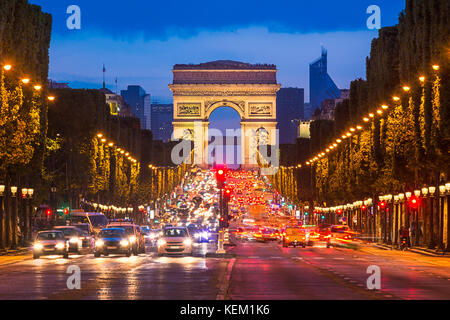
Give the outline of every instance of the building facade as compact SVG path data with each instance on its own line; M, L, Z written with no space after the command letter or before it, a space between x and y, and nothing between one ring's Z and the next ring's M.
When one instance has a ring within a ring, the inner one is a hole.
M304 89L300 88L281 88L277 94L277 121L278 123L277 128L279 131L279 142L282 144L294 144L296 139L298 123L304 119Z

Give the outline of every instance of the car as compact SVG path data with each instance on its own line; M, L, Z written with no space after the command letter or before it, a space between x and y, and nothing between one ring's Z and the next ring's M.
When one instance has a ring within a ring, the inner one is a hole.
M95 242L94 256L99 258L102 254L107 256L111 253L125 254L129 258L131 255L132 249L132 245L129 240L129 236L123 227L110 227L109 228L105 228L100 231Z
M278 239L278 231L273 229L267 228L263 228L254 234L256 241L261 242L274 241Z
M63 232L66 240L68 243L69 248L69 252L80 254L80 252L83 247L83 239L81 239L86 237L85 233L81 230L74 226L55 226L54 229Z
M282 245L282 246L286 248L290 246L295 246L293 247L301 246L305 248L309 243L309 239L307 231L301 228L297 227L286 227L286 228L283 234Z
M173 227L171 228L167 228L163 230L163 234L157 242L157 249L159 255L170 254L182 254L193 255L193 241L191 237L187 228L183 227Z
M129 241L131 245L133 254L137 255L140 253L145 253L145 241L144 234L141 230L139 226L131 223L129 222L115 222L108 224L107 228L118 227L123 228L127 234L129 238Z
M64 259L69 257L69 250L67 241L63 232L59 230L48 230L44 231L40 231L36 236L35 241L33 247L33 258L38 260L41 256L48 255L62 255Z

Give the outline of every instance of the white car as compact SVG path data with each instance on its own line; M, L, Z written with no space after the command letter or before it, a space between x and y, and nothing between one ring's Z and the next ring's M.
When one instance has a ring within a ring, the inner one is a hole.
M172 227L163 229L163 235L158 239L157 243L158 255L171 254L179 254L192 255L193 251L193 241L191 237L187 228L183 227Z

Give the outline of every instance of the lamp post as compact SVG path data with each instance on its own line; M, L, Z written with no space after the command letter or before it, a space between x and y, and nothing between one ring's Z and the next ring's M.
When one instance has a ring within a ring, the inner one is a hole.
M5 245L6 237L5 222L6 222L5 218L5 214L4 195L6 186L4 184L0 184L0 250L3 250Z
M435 217L434 210L434 201L436 189L434 186L432 186L428 188L431 200L430 203L431 203L430 208L431 209L430 216L430 231L431 235L430 240L428 247L430 249L434 249L436 245L435 236L435 222L434 215Z
M30 242L32 239L32 221L33 211L32 200L34 193L34 189L32 188L28 188L28 196L26 216L26 222L25 220L26 226L26 231L25 238L24 236L25 241Z
M445 249L444 240L444 212L445 200L446 188L443 182L439 185L438 191L439 191L438 197L439 205L439 250L440 250L444 253Z
M17 193L17 186L12 186L10 187L11 195L11 200L9 226L9 232L10 248L12 249L16 249L17 245L17 229L18 207L17 203L18 204L16 195Z

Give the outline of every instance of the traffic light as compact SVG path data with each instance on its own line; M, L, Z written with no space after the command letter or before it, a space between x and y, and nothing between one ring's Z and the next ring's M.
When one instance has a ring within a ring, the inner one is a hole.
M338 215L341 215L342 213L342 209L338 209L337 212Z
M68 209L70 208L65 207L63 210L63 214L66 215L68 215L70 210Z
M411 196L408 202L410 208L413 209L418 209L418 208L420 204L419 198L418 198L415 196Z
M52 215L52 210L51 209L47 209L46 212L46 216L49 217Z
M228 188L225 188L224 193L224 198L225 202L229 202L231 198L232 192L232 190Z
M381 209L385 209L386 207L386 202L385 201L381 201L379 204L379 205Z
M226 176L226 170L223 168L218 168L216 171L216 175L217 185L219 189L223 189L225 184Z
M228 228L229 224L228 226L228 220L225 216L221 216L219 220L219 228Z
M364 205L362 205L361 208L362 211L364 211L368 208Z
M304 215L307 216L310 214L307 212L305 212Z

